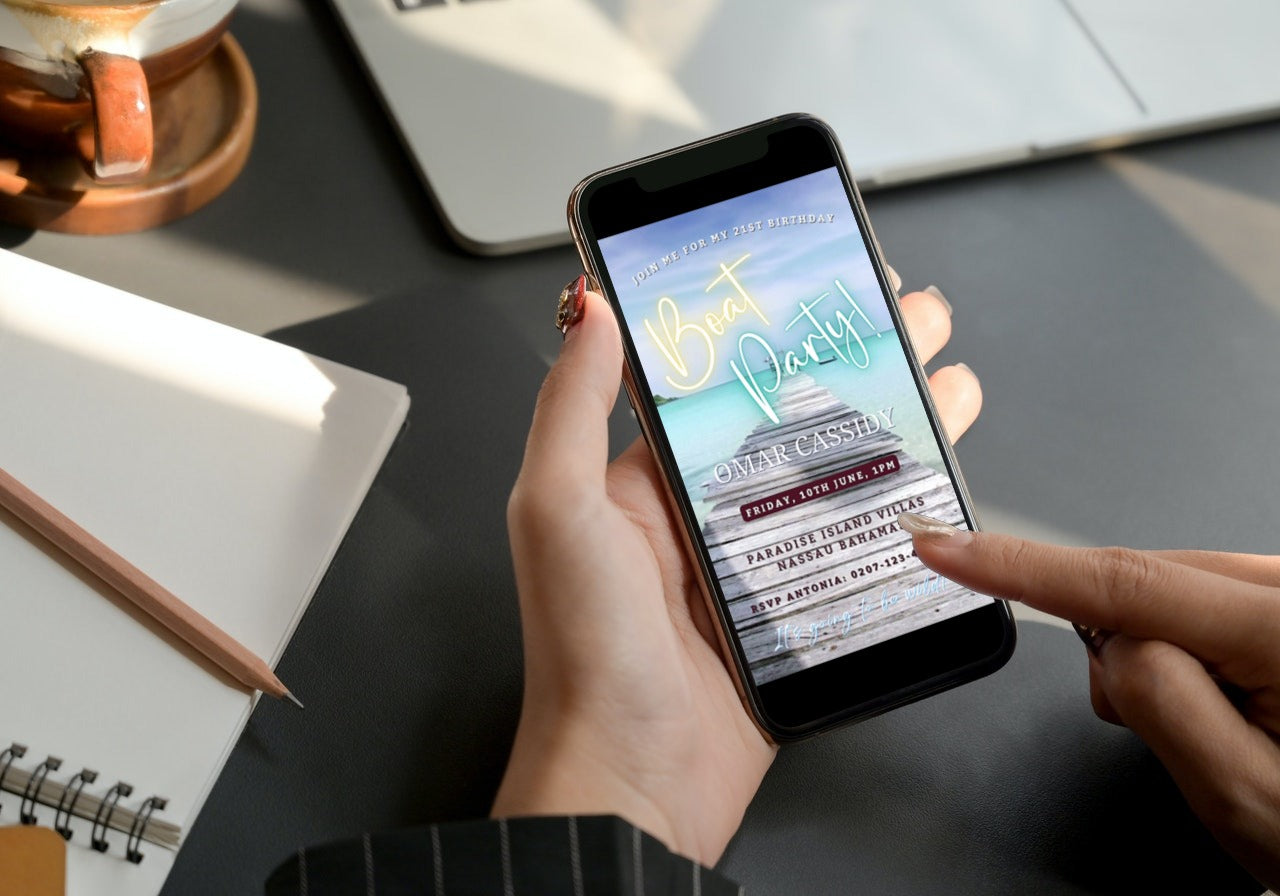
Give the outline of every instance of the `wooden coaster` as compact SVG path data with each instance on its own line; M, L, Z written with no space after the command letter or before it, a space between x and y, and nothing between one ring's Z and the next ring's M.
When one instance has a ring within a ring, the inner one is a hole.
M227 33L206 60L181 79L153 95L154 157L149 178L139 183L113 186L96 184L86 172L80 157L18 150L0 143L0 220L35 229L82 234L111 234L131 232L165 224L200 208L225 190L242 170L248 158L257 115L258 100L256 84L246 56L232 36Z

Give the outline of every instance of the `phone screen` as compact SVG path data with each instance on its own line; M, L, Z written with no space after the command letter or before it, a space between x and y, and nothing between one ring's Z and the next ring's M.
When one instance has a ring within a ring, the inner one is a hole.
M598 237L598 256L626 330L633 381L656 410L656 435L679 473L674 486L720 596L751 681L764 692L800 674L994 603L939 576L915 558L911 538L895 523L899 512L913 511L972 529L941 432L928 409L902 331L839 168L831 158L803 174L703 204L676 203L683 211Z

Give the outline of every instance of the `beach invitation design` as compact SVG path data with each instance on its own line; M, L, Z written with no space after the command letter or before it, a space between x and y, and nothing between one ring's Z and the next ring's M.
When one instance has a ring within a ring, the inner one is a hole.
M601 250L683 482L754 677L760 684L986 604L990 602L928 571L914 556L911 540L896 524L897 513L910 510L966 526L938 445L837 171L831 168L604 239Z

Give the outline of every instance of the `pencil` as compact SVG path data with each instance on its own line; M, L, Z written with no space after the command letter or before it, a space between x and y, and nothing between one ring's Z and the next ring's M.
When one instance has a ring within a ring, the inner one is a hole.
M102 542L5 471L0 468L0 504L103 582L115 590L240 683L273 697L288 700L301 708L303 704L294 697L263 660Z

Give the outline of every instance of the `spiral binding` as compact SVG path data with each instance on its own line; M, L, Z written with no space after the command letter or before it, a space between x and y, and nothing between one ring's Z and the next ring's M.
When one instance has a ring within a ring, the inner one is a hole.
M0 793L7 792L20 798L19 821L27 826L39 823L36 811L37 806L53 809L52 827L69 842L74 834L69 821L73 817L91 822L90 847L99 852L109 852L111 845L107 837L109 830L125 833L124 856L135 865L144 859L140 846L143 840L175 850L181 841L181 826L153 817L166 807L167 799L157 796L147 796L135 810L121 804L132 796L132 785L118 780L101 797L85 792L85 788L96 783L98 772L83 768L64 782L50 776L63 766L60 757L48 756L31 771L14 765L27 754L27 746L16 742L0 752ZM0 824L4 823L0 805Z

